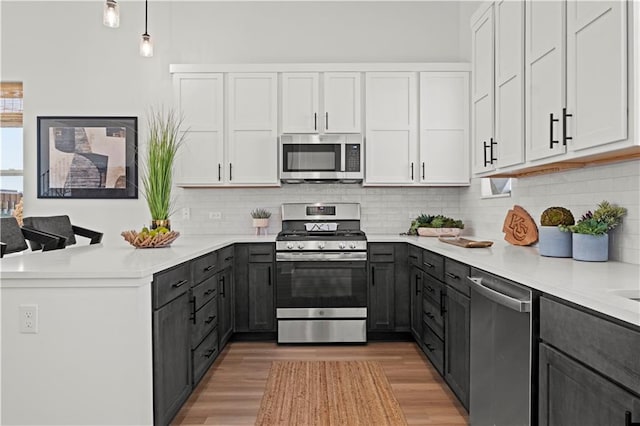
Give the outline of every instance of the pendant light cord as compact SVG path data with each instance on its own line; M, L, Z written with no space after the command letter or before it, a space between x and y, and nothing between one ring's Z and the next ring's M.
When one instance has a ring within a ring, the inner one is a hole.
M148 13L148 0L145 0L145 35L148 35L147 29Z

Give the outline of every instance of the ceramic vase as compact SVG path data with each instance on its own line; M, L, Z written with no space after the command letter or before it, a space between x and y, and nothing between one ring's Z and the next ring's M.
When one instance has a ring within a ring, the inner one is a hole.
M253 225L256 229L256 235L260 235L260 229L264 229L264 233L266 236L266 228L268 227L269 223L269 218L253 218Z
M539 234L538 248L540 256L553 257L572 257L572 232L563 232L556 226L541 226L538 228Z
M599 262L608 261L608 234L599 235L577 234L573 234L573 258L576 260L594 262Z

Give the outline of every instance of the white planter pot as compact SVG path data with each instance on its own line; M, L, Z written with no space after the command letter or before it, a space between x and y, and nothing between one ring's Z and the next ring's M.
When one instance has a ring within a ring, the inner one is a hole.
M608 234L600 235L573 234L573 257L575 260L595 262L600 261L608 261Z
M263 228L268 227L269 223L269 218L254 218L253 221L253 227L259 228Z
M539 240L538 247L540 255L550 257L572 257L572 232L563 232L556 226L541 226L538 228L539 236Z

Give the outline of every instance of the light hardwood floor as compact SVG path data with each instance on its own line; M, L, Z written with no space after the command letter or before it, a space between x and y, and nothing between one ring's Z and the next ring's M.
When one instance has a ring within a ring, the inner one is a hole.
M271 362L275 360L375 360L380 362L391 384L394 393L410 425L468 425L467 413L427 359L413 342L373 342L366 345L321 345L305 346L279 345L267 342L232 342L227 346L199 384L174 420L174 425L252 425L256 420Z

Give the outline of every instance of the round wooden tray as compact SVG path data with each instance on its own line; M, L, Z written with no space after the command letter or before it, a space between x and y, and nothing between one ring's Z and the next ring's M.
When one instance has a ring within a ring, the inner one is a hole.
M417 232L419 236L434 237L443 237L448 236L457 237L461 232L461 228L438 228L422 227L417 228Z
M166 233L159 233L153 236L149 235L145 237L134 230L124 231L121 234L128 243L137 248L160 248L169 246L181 233L174 231L170 231Z

